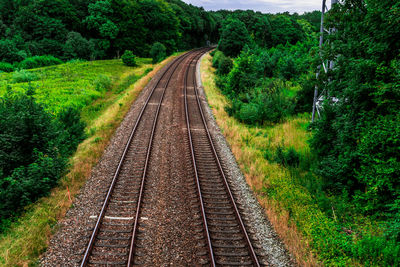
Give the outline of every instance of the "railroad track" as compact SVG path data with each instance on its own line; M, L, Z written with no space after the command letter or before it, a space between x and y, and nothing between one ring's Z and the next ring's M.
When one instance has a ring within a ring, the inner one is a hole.
M100 213L96 219L96 223L91 234L90 239L85 250L80 266L112 266L119 265L132 266L134 263L135 249L135 244L138 234L138 227L140 220L141 207L145 186L146 176L152 149L152 145L160 111L166 90L174 73L179 65L188 58L190 59L202 53L205 50L198 49L185 54L176 59L165 71L151 91L141 111L133 128L104 200Z
M146 209L142 207L147 178L153 147L160 112L166 92L173 76L177 75L176 81L184 84L178 90L183 90L184 112L182 119L186 119L187 138L185 142L188 146L183 145L190 159L186 164L189 170L188 180L192 181L196 188L192 193L195 197L200 211L199 222L192 226L201 228L195 230L205 241L198 254L198 259L194 261L207 266L260 266L260 255L255 247L255 242L249 237L242 219L233 194L230 188L205 120L197 89L195 75L197 62L206 49L197 49L183 55L170 64L153 87L142 108L136 121L113 177L102 205L101 211L96 218L96 223L90 235L80 266L130 266L150 263L141 261L136 258L143 258L146 253L142 253L139 249L143 245L139 241L147 238L139 226L143 223L145 217L141 218ZM183 63L184 77L175 71ZM152 195L148 190L147 195Z
M224 172L223 168L209 131L204 115L197 88L196 77L196 65L198 58L197 56L192 62L190 67L186 71L184 89L184 101L187 131L188 141L191 160L194 172L195 186L197 190L198 200L204 231L209 259L202 263L213 266L260 266L259 258L264 255L257 255L253 240L249 236Z

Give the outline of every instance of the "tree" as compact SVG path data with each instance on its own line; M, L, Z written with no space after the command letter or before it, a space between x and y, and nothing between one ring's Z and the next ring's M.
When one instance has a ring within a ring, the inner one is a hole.
M126 50L122 56L123 57L121 57L124 64L128 66L134 66L138 65L136 63L136 57L133 53L132 51L128 50Z
M300 25L292 18L286 15L278 15L271 20L273 45L275 46L279 44L285 44L287 43L294 44L304 39L304 34Z
M152 58L153 64L157 63L164 59L166 56L166 48L162 43L158 42L154 43L150 51L150 55Z
M148 29L147 35L145 36L147 44L152 44L156 42L160 42L164 44L167 50L167 54L170 54L176 50L176 42L179 38L181 34L179 31L179 21L171 7L164 1L146 0L141 0L139 5L139 9L138 11L141 15L143 17L144 23ZM146 50L149 51L150 49Z
M328 25L337 29L331 36L331 43L323 48L325 57L336 61L335 68L326 75L320 75L320 82L326 84L330 94L341 100L335 105L325 104L322 119L313 125L314 133L311 143L311 147L321 160L317 170L325 180L327 188L333 192L339 193L345 191L363 211L368 212L400 210L400 206L396 203L400 196L400 183L398 176L400 169L400 153L398 149L399 142L400 78L398 54L400 54L400 20L397 14L400 9L400 4L397 0L381 1L377 0L363 1L348 0L334 7L328 16Z
M113 13L113 8L110 1L105 0L97 1L88 5L88 11L89 15L84 19L87 24L89 29L95 29L99 33L101 37L111 39L115 39L118 33L118 28L115 24L110 18Z
M247 46L236 60L234 65L231 71L228 75L228 81L227 88L236 95L247 92L254 87L258 77L260 69L256 68L258 67L256 63L257 59L257 55L253 54Z
M10 63L17 62L22 60L26 57L26 53L24 51L20 51L17 47L17 45L15 41L10 39L2 39L4 40L0 40L0 61L5 61Z
M68 33L67 38L64 49L65 57L71 59L71 58L90 59L91 55L93 51L93 45L87 40L83 37L82 37L80 33L75 32L72 32Z
M235 57L239 54L245 45L250 43L250 37L244 23L243 23L237 19L228 19L225 23L221 31L221 37L218 45L218 49L228 56Z

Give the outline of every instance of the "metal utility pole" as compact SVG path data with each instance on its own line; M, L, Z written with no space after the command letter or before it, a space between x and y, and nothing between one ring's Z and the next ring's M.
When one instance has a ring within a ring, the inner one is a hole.
M324 32L327 32L329 34L335 30L336 29L326 29L324 26L325 12L329 11L326 5L326 0L322 0L322 10L321 17L320 36L319 45L320 53L321 53L322 48L324 41ZM315 112L317 111L319 117L320 115L320 101L321 103L324 99L323 94L323 91L319 97L318 94L318 87L317 85L315 86L313 102L312 117L312 122L314 122L315 118ZM317 69L316 77L318 80L321 70L322 67L325 73L330 69L332 69L334 65L334 61L330 61L326 62L322 61L321 64L319 65ZM338 0L331 0L331 7L338 3ZM322 55L320 54L321 60L322 60Z

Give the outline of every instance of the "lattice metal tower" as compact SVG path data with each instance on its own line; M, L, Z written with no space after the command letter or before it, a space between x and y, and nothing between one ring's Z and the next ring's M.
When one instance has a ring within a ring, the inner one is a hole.
M322 58L321 52L324 41L324 33L331 34L335 29L333 28L327 29L324 27L324 23L325 13L329 11L326 4L326 0L322 0L322 8L321 19L320 34L319 47L320 49L321 63L318 67L316 75L317 80L319 76L322 68L326 74L330 68L331 70L334 66L334 61L323 61ZM322 107L322 103L325 98L325 90L318 94L319 89L316 84L314 93L312 113L312 123L315 119L315 111L320 116L321 109ZM331 7L338 3L338 0L331 0ZM339 100L335 98L330 99L335 103Z

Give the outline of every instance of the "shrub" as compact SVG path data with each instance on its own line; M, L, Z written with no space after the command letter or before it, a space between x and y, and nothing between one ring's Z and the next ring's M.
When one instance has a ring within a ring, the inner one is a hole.
M153 64L157 63L163 60L166 56L166 47L162 44L163 43L157 42L153 44L150 51L150 55L152 58L152 60Z
M276 147L275 157L274 161L284 166L298 167L298 166L300 162L300 154L292 147L291 147L285 151L281 145L278 145L277 149Z
M136 66L136 57L133 53L133 52L129 50L125 50L125 51L121 58L122 58L123 63L128 66Z
M34 73L25 70L21 70L19 71L15 71L12 77L14 82L16 83L29 82L34 81L39 79L38 75L37 75Z
M374 266L377 262L381 266L399 266L400 262L400 246L395 240L391 239L387 240L384 236L365 236L355 244L352 248L352 253L354 257L358 259L362 262L367 266Z
M292 147L290 147L287 151L285 155L285 161L286 165L296 167L299 165L300 161L300 154Z
M25 51L23 50L19 50L17 45L18 41L10 39L1 39L0 42L0 61L10 62L8 63L18 62L22 60L27 56Z
M234 94L245 93L249 91L254 88L259 77L259 70L256 64L257 56L251 53L248 49L246 51L245 49L235 61L235 64L228 76L228 81L227 88Z
M49 55L45 55L43 56L38 56L30 57L25 59L21 62L19 64L19 68L25 69L29 69L42 67L61 64L64 62L59 59L54 57L54 56Z
M278 87L268 90L264 93L260 92L257 100L262 106L262 113L263 113L262 117L264 121L273 122L277 122L281 121L284 117L293 113L293 107L294 107L292 99L287 96L283 93L281 88L278 85Z
M314 74L310 75L300 77L300 82L301 90L299 90L296 94L295 100L296 106L295 108L296 112L310 112L312 109L313 100L315 87L316 83L316 79Z
M100 92L107 91L111 89L112 83L111 79L107 75L101 74L99 74L94 81L94 85L96 90Z
M46 194L56 184L58 179L61 175L65 167L66 161L60 157L50 157L42 153L37 152L34 162L25 166L21 166L13 170L10 176L0 178L0 186L3 190L0 190L0 221L16 214L18 210L40 197Z
M233 61L228 57L225 56L221 58L218 67L218 73L222 75L225 75L229 73L233 67Z
M213 56L212 61L212 65L214 68L218 68L220 58L225 55L222 54L224 53L218 50L217 49Z
M257 106L258 105L253 103L250 103L246 104L242 104L240 108L238 116L239 116L240 120L248 124L254 124L260 121L260 116L259 107Z
M85 136L84 130L86 125L81 119L79 110L73 107L69 107L61 111L57 115L58 128L62 129L62 130L58 139L60 144L59 146L60 154L66 156L67 156L73 153L80 142L84 140Z
M0 98L0 212L0 222L18 213L21 208L49 192L63 173L67 162L67 156L71 154L83 137L84 124L80 120L78 110L68 109L60 113L57 120L53 115L45 111L45 108L34 100L31 88L27 94L16 93L8 91L4 97Z
M212 63L213 67L217 69L217 74L221 75L225 75L229 73L233 66L233 62L230 58L225 56L222 52L218 50L214 55L213 58Z
M13 72L14 70L14 68L12 64L5 62L0 62L0 72Z

